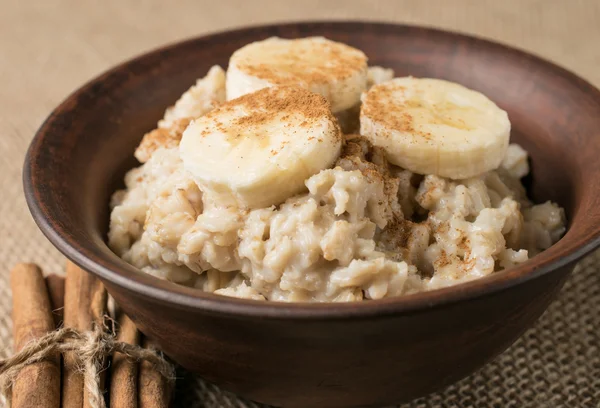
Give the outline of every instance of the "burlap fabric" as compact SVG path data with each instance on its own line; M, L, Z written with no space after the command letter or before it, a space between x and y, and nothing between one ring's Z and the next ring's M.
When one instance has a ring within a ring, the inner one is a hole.
M41 264L47 272L61 273L65 261L36 228L27 210L21 188L22 159L32 135L53 107L82 83L118 62L157 46L184 38L243 25L290 20L317 19L363 19L420 24L463 31L514 45L557 62L600 86L600 1L522 0L338 1L313 0L293 1L242 0L212 1L107 1L52 0L36 1L0 0L0 356L6 356L11 350L10 294L8 280L8 269L18 261L32 261ZM408 404L402 408L451 407L600 407L600 252L583 261L555 302L537 324L506 352L474 375L438 393ZM255 405L182 372L175 403L179 406L216 407L249 407Z

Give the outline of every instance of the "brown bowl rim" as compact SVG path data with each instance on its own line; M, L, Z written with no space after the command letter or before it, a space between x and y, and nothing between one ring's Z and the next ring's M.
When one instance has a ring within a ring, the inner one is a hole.
M553 260L554 248L569 237L568 232L561 241L534 258L519 266L455 286L403 296L363 302L337 303L294 303L257 301L227 297L204 292L171 283L148 275L125 263L119 270L107 267L100 257L86 255L79 243L54 224L34 180L33 165L45 138L50 132L50 124L57 120L66 107L109 77L154 55L198 41L208 42L257 30L281 27L309 29L335 26L359 30L367 26L381 30L406 30L413 34L424 33L470 41L475 46L484 47L510 54L543 66L593 96L595 100L600 101L600 91L584 79L552 62L520 49L473 35L424 26L355 20L347 21L314 20L245 26L237 29L220 31L164 45L122 62L91 80L73 92L53 110L37 131L28 149L23 170L24 191L28 207L37 225L54 246L68 258L81 267L113 285L119 286L160 303L167 303L179 309L201 311L214 314L275 319L301 319L322 320L375 317L419 312L499 292L571 264L600 246L600 225L587 235L586 239L574 245L565 256Z

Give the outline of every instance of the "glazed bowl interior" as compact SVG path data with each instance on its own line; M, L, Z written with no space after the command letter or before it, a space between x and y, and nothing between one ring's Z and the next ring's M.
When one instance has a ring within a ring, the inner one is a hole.
M575 261L598 245L600 212L598 193L600 186L600 93L589 84L561 68L525 53L483 40L431 29L371 23L300 23L245 29L194 39L157 50L125 63L98 77L74 93L54 111L39 130L29 150L24 169L24 183L28 204L37 223L50 240L69 258L113 285L125 287L140 294L184 308L203 308L221 312L279 317L308 316L353 316L429 307L501 290ZM566 235L553 247L521 266L460 286L393 299L352 304L321 305L265 303L221 297L178 286L143 274L117 257L106 245L110 196L122 183L125 172L137 165L132 154L144 133L154 128L163 111L214 64L226 67L230 53L249 42L273 36L299 37L320 34L365 50L371 64L394 68L397 76L408 75L448 79L482 92L508 112L512 123L512 140L522 145L530 153L532 172L526 183L533 201L553 200L565 208L569 226Z

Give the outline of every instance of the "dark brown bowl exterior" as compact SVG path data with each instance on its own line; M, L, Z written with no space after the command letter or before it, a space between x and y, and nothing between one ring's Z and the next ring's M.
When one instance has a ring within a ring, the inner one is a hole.
M487 41L431 29L386 24L325 22L288 24L244 29L199 38L163 48L116 67L75 92L53 112L37 133L26 158L24 184L29 207L43 232L66 256L104 281L109 291L148 336L154 339L172 359L215 383L257 401L286 406L361 406L397 403L423 395L468 375L505 349L540 316L556 294L577 259L598 246L600 233L600 93L586 82L556 66L525 53ZM109 195L119 186L125 171L136 164L131 154L144 133L152 128L165 109L214 63L225 67L232 51L249 42L277 35L284 37L322 35L365 49L371 63L395 68L397 74L446 78L483 92L509 112L513 127L513 137L531 153L533 174L531 191L536 200L551 199L566 207L570 230L555 246L523 265L462 286L400 298L351 304L319 305L270 303L224 298L181 287L147 276L119 259L105 246Z

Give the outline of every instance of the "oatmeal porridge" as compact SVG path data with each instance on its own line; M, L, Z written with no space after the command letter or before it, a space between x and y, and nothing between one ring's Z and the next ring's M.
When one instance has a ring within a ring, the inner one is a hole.
M377 299L446 287L488 275L524 262L557 242L565 231L565 212L553 202L534 204L528 198L520 179L529 173L527 151L509 142L510 124L506 113L480 93L446 81L407 77L395 79L393 70L367 65L367 57L358 49L317 37L297 40L270 39L244 47L233 54L227 72L216 65L165 112L156 129L146 134L134 154L142 165L127 172L124 189L112 195L109 245L118 256L150 275L217 294L259 300L284 301L340 302Z

